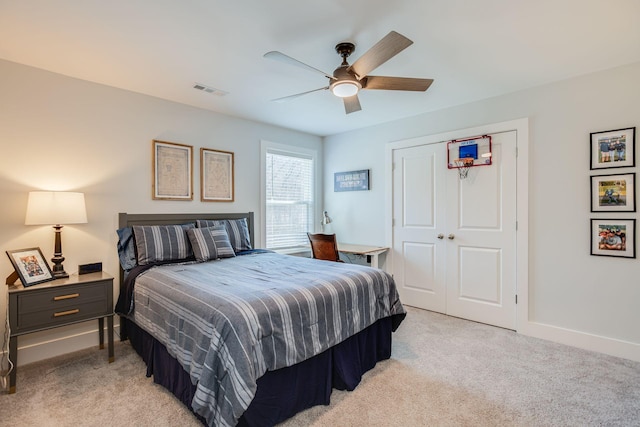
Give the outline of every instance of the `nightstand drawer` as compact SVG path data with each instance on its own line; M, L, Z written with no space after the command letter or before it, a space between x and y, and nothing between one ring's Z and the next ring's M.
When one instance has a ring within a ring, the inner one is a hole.
M86 284L65 286L33 292L23 292L17 295L17 317L16 332L23 332L91 319L111 314L113 309L109 304L112 299L110 294L112 290L111 280Z
M104 300L100 300L81 304L73 305L64 308L56 309L51 309L29 313L21 313L18 317L18 329L23 332L27 330L46 328L57 325L66 324L91 319L105 315L108 311Z

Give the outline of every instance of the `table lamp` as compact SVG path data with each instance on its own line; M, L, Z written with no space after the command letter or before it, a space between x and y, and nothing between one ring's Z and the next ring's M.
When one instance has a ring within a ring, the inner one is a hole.
M324 227L332 222L332 220L328 215L327 210L323 211L323 217L321 221L321 227L323 234L324 232Z
M55 237L54 256L51 260L54 265L52 271L54 278L65 278L70 276L65 271L62 263L66 259L62 256L61 241L61 230L65 224L74 224L87 223L87 218L84 194L76 192L60 192L37 191L29 193L25 222L25 225L53 225L55 232Z

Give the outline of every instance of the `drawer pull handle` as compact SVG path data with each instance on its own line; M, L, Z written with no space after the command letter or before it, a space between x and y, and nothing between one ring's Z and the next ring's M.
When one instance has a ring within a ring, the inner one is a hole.
M74 309L72 310L65 311L61 312L58 312L54 313L54 317L58 317L75 314L80 312L80 310L78 309Z
M73 293L75 294L70 294L66 295L56 296L52 299L54 299L54 301L58 301L63 300L76 298L80 296L80 294L78 293Z

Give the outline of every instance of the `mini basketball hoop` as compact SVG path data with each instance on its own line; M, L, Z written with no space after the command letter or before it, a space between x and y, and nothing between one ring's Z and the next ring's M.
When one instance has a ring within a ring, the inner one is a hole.
M458 169L458 173L461 180L467 178L470 167L483 166L490 166L492 163L492 137L488 135L484 135L476 137L463 139L453 140L447 143L447 167L450 169Z
M459 158L454 160L454 162L457 168L460 180L461 179L466 179L468 174L469 170L474 163L474 159L470 157L466 157L468 158Z

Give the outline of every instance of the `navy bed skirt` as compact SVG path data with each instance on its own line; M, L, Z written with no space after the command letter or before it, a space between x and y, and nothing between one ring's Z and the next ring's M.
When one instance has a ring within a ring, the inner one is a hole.
M329 404L332 389L353 390L360 382L363 374L374 367L378 361L387 359L391 356L392 331L401 319L388 317L378 321L364 330L320 354L295 365L266 373L257 381L257 392L252 402L240 420L238 426L273 426L312 406ZM127 335L133 347L146 363L148 377L153 376L154 382L161 385L170 391L189 408L195 391L188 374L168 352L164 346L149 334L130 321L121 318L121 322L125 322Z

